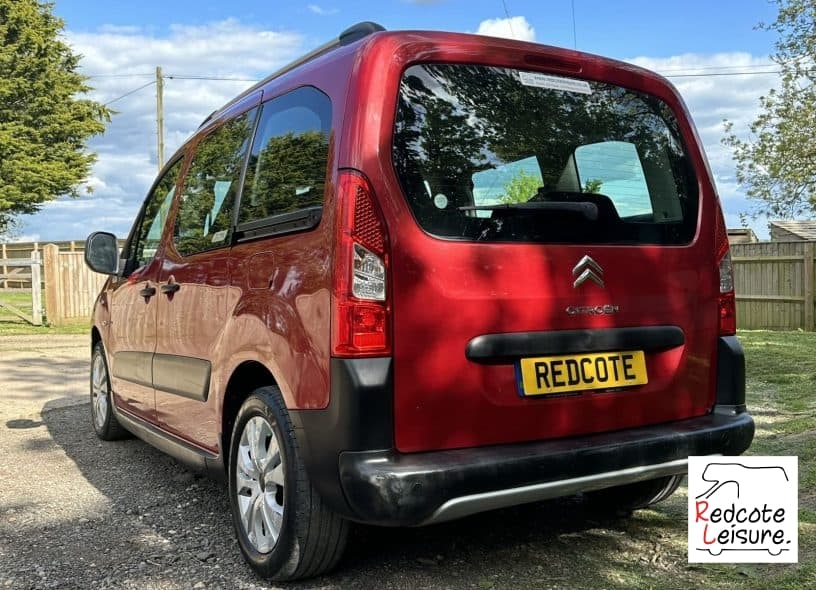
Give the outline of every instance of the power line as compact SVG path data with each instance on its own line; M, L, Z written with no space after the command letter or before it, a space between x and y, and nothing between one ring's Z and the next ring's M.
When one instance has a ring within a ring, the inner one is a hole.
M103 104L103 106L108 106L139 91L152 85L156 83L155 80L153 80L143 85L129 91Z
M744 76L755 75L771 75L782 74L781 70L750 71L728 72L712 72L679 74L667 74L664 72L714 69L740 67L738 66L713 66L709 67L661 70L666 78L693 78L716 77ZM227 81L234 82L258 82L258 79L223 77L201 76L191 75L187 76L183 75L165 75L161 78L173 80ZM157 81L153 80L145 84L131 90L105 103L104 106L108 106L156 83Z
M255 79L241 78L217 77L197 76L162 75L162 79L181 80L223 81L250 82L256 82L259 81ZM128 91L121 95L103 104L103 106L108 106L131 95L152 85L157 83L155 79L145 84Z
M774 63L764 63L760 64L723 66L693 66L669 68L660 68L659 71L665 75L669 72L678 72L670 77L696 77L710 75L756 75L781 73L781 70L769 70L761 69L778 66ZM187 74L164 74L163 79L244 82L259 82L258 78L252 78ZM138 73L136 74L98 74L86 75L88 79L115 78L155 77L155 73ZM741 70L737 72L723 72L700 74L694 72L711 70ZM687 74L684 72L692 72Z
M208 76L186 75L181 75L169 74L164 76L163 78L179 80L193 80L216 81L226 81L249 82L258 82L258 79L227 77L214 77Z
M143 77L151 77L155 74L135 73L137 74L97 74L85 75L86 78L90 79L113 78L120 78Z
M237 81L256 82L260 80L256 79L231 77L222 77L199 75L194 75L171 74L162 76L166 79L197 80L228 81ZM134 74L97 74L85 75L86 79L120 78L155 77L154 73L138 73Z
M508 25L512 36L515 37L515 35L512 24L512 20L505 0L502 0L502 3L503 7L507 20Z
M744 70L754 68L762 68L775 67L778 65L774 63L767 63L763 64L738 65L724 66L690 66L671 68L662 68L661 71L666 72L670 71L675 72L693 71L702 70L715 70L738 69Z
M764 75L779 74L783 72L780 70L775 70L771 71L755 71L733 72L712 72L696 74L675 74L663 75L667 78L677 78L700 77L710 77L733 76Z

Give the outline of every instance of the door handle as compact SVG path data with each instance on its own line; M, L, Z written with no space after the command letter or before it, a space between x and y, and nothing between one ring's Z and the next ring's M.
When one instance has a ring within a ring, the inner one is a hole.
M172 294L180 290L180 284L174 282L172 283L168 283L161 286L161 292L165 294Z
M149 285L149 282L146 287L140 290L140 295L146 299L148 299L156 294L156 288Z

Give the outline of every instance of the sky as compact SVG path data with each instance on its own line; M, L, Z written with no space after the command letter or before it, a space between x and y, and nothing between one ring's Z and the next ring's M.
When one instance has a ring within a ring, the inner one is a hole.
M758 22L773 22L777 8L767 0L685 0L681 3L650 0L388 0L351 2L336 0L229 0L145 0L133 1L55 0L54 13L65 21L64 39L82 56L81 69L94 89L89 96L117 110L104 135L93 138L88 147L99 155L86 184L93 192L77 199L61 198L45 205L39 213L22 217L17 241L83 239L91 230L108 230L124 238L157 172L155 67L162 66L164 78L165 154L168 158L211 112L259 79L335 36L353 23L370 19L390 29L447 30L517 38L594 53L638 64L668 76L685 98L701 137L713 171L729 227L740 227L740 214L751 207L736 182L730 151L721 144L724 118L733 121L736 134L747 139L750 124L758 112L758 99L779 82L769 58L774 49L775 35L755 28ZM749 223L761 238L768 236L766 219Z

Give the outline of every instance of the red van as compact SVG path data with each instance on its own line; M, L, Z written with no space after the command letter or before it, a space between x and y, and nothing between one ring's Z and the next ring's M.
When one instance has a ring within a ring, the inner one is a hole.
M755 428L745 406L743 353L735 334L735 295L724 219L706 158L683 101L669 82L648 70L593 55L524 42L444 32L389 32L365 22L256 85L211 115L167 164L150 190L121 254L111 233L89 236L85 258L93 269L110 274L94 312L91 392L94 429L106 441L130 432L174 456L226 478L238 542L248 562L261 576L287 581L323 573L339 562L350 521L390 526L426 525L496 508L576 493L615 510L630 510L658 502L677 489L690 455L739 454L749 447Z

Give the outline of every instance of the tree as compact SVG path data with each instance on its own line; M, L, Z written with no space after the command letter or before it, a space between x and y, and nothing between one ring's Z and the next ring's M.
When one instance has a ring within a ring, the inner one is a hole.
M501 198L501 202L506 204L519 203L523 203L529 201L537 192L542 183L539 178L520 169L505 187L505 195Z
M785 218L801 216L813 216L816 211L816 150L813 139L816 134L816 69L812 66L816 54L816 0L773 0L779 7L778 19L770 24L760 24L758 28L779 33L775 53L771 58L781 69L781 86L760 98L761 113L750 126L751 138L744 140L737 137L732 122L725 121L726 134L722 143L732 148L736 165L736 179L754 205L748 216L754 218L760 215Z
M585 183L583 191L587 193L601 193L602 186L603 182L599 179L588 179Z
M89 138L104 131L104 124L110 120L111 111L101 104L82 97L90 90L86 77L77 72L80 59L61 37L64 23L52 13L53 5L35 0L0 0L0 236L9 231L17 215L35 213L42 204L61 195L78 196L81 183L87 177L96 156L85 148Z

